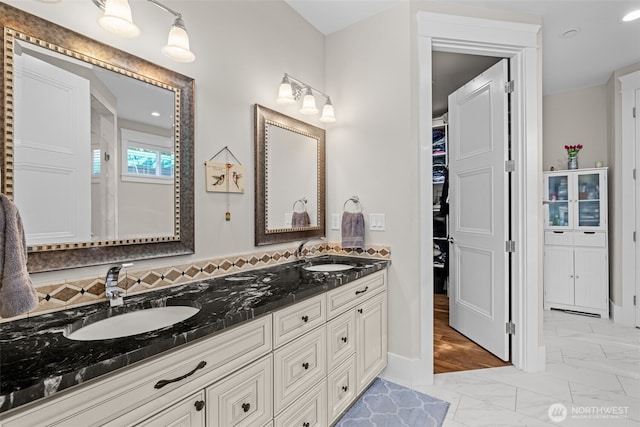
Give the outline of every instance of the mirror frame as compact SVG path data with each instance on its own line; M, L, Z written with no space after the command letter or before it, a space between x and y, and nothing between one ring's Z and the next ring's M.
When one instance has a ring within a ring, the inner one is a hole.
M178 162L175 172L175 228L173 236L154 238L128 239L49 245L43 250L28 252L27 270L32 273L170 256L194 254L194 83L193 79L92 39L8 5L0 2L0 24L2 28L1 38L3 49L0 65L4 71L3 84L0 100L3 105L0 118L0 131L3 136L0 152L3 160L0 183L3 193L13 200L13 88L11 56L6 55L7 49L12 50L14 38L25 39L38 45L99 66L145 81L154 83L162 87L174 89L179 115L175 130Z
M325 226L325 153L326 149L325 140L325 130L307 123L285 115L255 103L254 114L255 134L255 245L257 246L323 237L326 235ZM266 125L272 124L317 140L318 144L318 152L317 171L318 175L317 190L318 222L317 226L298 228L267 229L267 195L268 171L266 170L267 156Z

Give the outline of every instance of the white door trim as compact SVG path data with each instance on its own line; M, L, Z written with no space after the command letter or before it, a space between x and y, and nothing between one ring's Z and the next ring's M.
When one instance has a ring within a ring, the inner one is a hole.
M636 248L637 242L633 241L632 231L640 232L640 230L636 230L636 205L635 183L633 179L633 171L636 167L636 159L640 154L636 152L635 120L632 115L632 109L635 103L635 91L640 89L640 70L618 78L621 83L621 129L622 133L621 150L621 197L622 223L621 227L622 233L621 237L622 247L621 253L622 307L622 326L635 326L637 322L636 317L636 309L633 305L633 297L636 293L638 277L636 277Z
M512 187L513 232L516 243L512 273L513 286L511 298L512 318L516 324L516 332L512 342L512 364L527 372L543 371L545 366L544 347L540 341L542 325L541 244L542 231L540 218L542 214L541 193L542 172L541 113L541 95L538 41L540 26L536 25L441 14L421 11L417 13L418 25L418 73L420 196L420 260L430 260L432 251L432 187L431 182L432 50L511 57L511 69L516 89L512 98L512 113L513 157L516 167ZM421 293L420 297L421 335L420 358L416 361L411 382L433 382L433 265L423 261L420 266Z

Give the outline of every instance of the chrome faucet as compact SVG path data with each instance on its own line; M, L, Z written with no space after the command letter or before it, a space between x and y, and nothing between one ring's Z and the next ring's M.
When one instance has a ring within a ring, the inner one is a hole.
M121 264L110 267L107 273L105 281L105 296L109 301L111 306L118 306L123 304L123 298L122 294L124 291L122 288L118 287L118 278L121 268L131 267L134 263L128 263L126 264Z
M318 237L320 238L315 238L302 241L298 248L296 252L296 258L300 259L301 258L305 261L307 261L307 257L303 257L303 249L305 245L309 242L313 240L324 240L324 237Z

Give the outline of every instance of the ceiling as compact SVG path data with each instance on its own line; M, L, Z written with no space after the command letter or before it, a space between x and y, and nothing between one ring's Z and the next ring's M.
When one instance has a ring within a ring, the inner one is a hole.
M631 10L640 8L640 0L544 0L540 1L522 0L439 0L439 2L533 14L542 16L542 43L543 91L545 95L604 84L613 71L640 62L640 20L624 23L620 19ZM287 0L289 5L321 32L327 35L391 7L404 0ZM434 115L441 110L451 86L454 90L488 67L486 61L466 55L467 59L446 55L439 58L434 56ZM453 69L463 68L469 73L459 72L460 76L455 78L451 74ZM568 37L561 36L568 30L576 30Z

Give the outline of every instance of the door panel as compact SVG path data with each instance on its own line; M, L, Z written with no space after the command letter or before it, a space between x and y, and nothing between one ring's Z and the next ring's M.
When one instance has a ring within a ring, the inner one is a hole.
M15 58L15 161L14 166L15 202L23 216L26 238L28 245L71 242L83 242L91 240L91 208L90 117L90 103L89 80L24 53ZM36 114L24 114L22 110L38 112Z
M508 238L508 183L504 165L508 157L508 127L507 116L508 100L504 88L508 71L508 60L502 60L449 96L450 165L449 166L451 231L452 242L451 259L450 325L503 360L509 360L509 339L505 332L505 324L508 320L508 257L505 251L505 242Z

